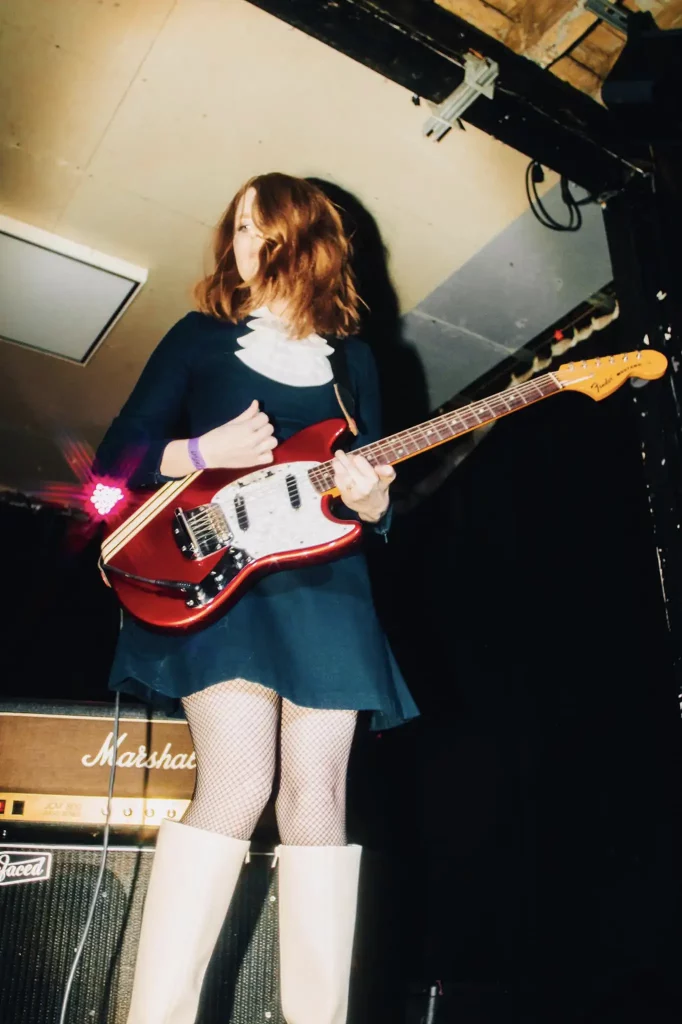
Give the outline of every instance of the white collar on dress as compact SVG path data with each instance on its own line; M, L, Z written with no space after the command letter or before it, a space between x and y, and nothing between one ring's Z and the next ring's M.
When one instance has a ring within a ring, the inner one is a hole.
M249 333L237 339L241 349L234 354L253 370L281 383L296 386L321 385L333 380L333 371L328 357L334 350L318 335L314 333L303 339L295 340L290 337L285 322L264 306L254 311L247 325Z

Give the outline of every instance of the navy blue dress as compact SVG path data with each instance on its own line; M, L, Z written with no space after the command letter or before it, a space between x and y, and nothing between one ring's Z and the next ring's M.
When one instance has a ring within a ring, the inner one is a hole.
M178 710L178 699L221 681L240 678L265 685L296 704L312 708L372 710L371 727L378 730L393 727L419 714L376 617L364 553L357 552L327 564L288 569L263 577L224 615L199 631L158 633L125 615L110 676L110 686L172 712ZM109 429L96 455L96 471L114 474L133 451L138 455L137 467L129 481L133 487L156 486L168 480L158 472L164 449L170 439L199 435L239 415L256 398L271 421L280 442L309 425L341 416L332 383L305 387L286 385L256 372L235 356L245 329L193 311L176 324L157 346L126 404ZM354 448L380 438L380 407L376 370L369 347L357 339L346 340L348 367L360 430ZM370 529L385 534L390 515Z

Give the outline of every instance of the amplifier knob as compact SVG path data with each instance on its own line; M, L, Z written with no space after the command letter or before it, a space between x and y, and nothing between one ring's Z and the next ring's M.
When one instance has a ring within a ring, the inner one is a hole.
M167 818L172 819L176 818L176 813L177 813L174 809L170 809L167 813Z
M132 808L125 808L123 812L124 816L128 817L132 816L133 810L132 812Z
M150 818L154 816L155 812L153 808L148 808L146 809L145 810L145 816Z

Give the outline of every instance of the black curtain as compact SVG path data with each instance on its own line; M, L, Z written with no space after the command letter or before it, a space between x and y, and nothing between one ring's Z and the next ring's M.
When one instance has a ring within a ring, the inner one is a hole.
M677 980L680 949L679 711L642 462L633 389L628 385L600 404L578 394L559 395L502 421L432 499L396 523L388 545L373 551L374 579L383 620L423 715L414 725L362 741L353 776L358 835L383 854L384 917L392 955L402 978L445 981L438 1020L608 1021L677 1019ZM581 345L580 358L623 350L622 331L615 326Z

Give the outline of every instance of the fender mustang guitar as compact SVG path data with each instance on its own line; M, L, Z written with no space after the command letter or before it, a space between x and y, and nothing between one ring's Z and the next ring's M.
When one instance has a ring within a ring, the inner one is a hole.
M339 519L330 512L330 501L336 495L331 458L334 447L346 429L344 420L323 421L300 432L274 449L274 463L254 470L203 470L167 483L151 495L134 493L105 520L107 533L102 547L100 569L127 611L149 625L169 629L187 629L226 609L253 576L289 566L330 560L346 551L363 531L360 522ZM396 464L554 394L575 390L601 401L631 377L653 379L663 376L668 362L664 355L652 349L562 365L559 369L358 449L372 465Z

